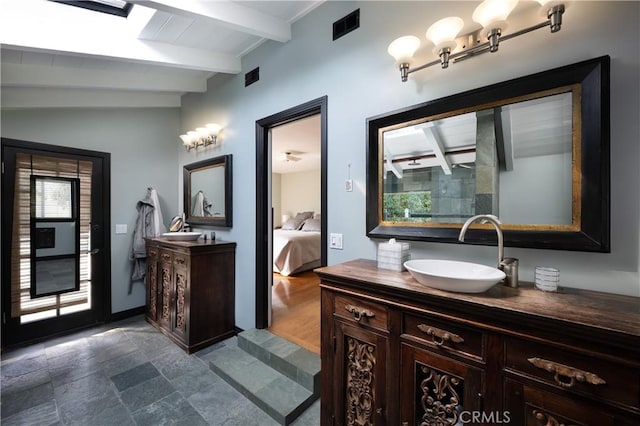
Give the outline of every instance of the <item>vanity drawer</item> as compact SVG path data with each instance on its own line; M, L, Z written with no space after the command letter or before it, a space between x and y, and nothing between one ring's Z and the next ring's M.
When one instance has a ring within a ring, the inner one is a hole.
M156 247L151 246L147 248L147 258L149 259L153 259L155 260L158 256L158 248Z
M174 266L181 268L185 268L188 267L189 256L186 255L181 253L174 253L173 260Z
M599 358L597 354L589 355L569 351L565 349L518 339L510 338L505 341L505 370L520 375L525 375L573 393L585 395L601 400L605 400L630 407L640 408L640 367L621 364L605 359Z
M369 301L354 297L339 294L335 294L333 310L334 315L347 320L351 322L370 327L376 329L386 331L388 330L388 313L386 307Z
M480 330L437 317L428 315L417 315L405 314L403 317L403 336L409 336L418 340L422 343L428 346L452 352L458 353L465 356L480 359L484 358L483 344L484 340L484 333Z

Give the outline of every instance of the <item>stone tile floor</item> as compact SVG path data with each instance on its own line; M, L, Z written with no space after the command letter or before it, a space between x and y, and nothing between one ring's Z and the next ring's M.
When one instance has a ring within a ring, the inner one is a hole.
M212 352L223 347L237 346L235 337L188 355L146 322L141 315L132 318L76 333L72 335L9 351L2 354L0 366L1 393L0 402L0 421L3 426L16 425L80 425L84 426L115 425L175 425L276 426L275 421L209 369L209 357ZM316 402L291 424L297 426L319 426L320 402Z

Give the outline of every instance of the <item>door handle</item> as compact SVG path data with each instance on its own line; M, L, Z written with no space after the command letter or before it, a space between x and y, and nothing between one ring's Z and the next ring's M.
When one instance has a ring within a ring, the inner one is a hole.
M88 252L90 255L94 255L99 253L100 251L100 249L98 248L94 248L96 249L93 249Z

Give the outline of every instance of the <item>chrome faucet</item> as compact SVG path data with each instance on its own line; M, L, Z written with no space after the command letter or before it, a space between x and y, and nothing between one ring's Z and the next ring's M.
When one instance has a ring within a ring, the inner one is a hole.
M460 232L458 239L460 242L464 242L465 235L470 225L475 222L486 223L491 223L494 227L497 233L498 245L498 253L497 268L505 272L504 284L510 287L518 287L518 259L514 258L504 258L504 251L503 234L500 220L496 216L488 214L474 215L465 222Z

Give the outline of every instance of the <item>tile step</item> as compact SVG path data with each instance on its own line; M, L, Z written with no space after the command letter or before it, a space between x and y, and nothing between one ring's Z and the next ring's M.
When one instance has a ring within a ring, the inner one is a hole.
M271 333L266 330L249 329L237 334L238 347L244 350L279 372L303 386L318 396L320 392L320 373L321 365L320 356L310 351Z
M236 389L279 423L283 425L288 425L307 409L319 396L265 364L260 360L239 348L224 347L211 352L210 368Z

